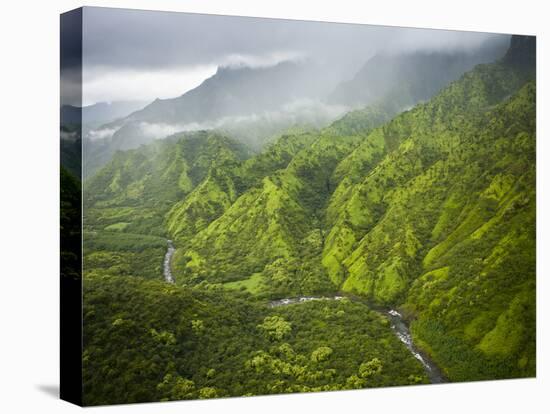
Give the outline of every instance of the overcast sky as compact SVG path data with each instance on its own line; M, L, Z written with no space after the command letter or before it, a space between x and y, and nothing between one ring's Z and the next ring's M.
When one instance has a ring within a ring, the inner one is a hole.
M325 64L349 77L375 52L397 52L408 50L470 49L478 46L492 35L481 33L344 24L192 14L143 11L92 7L84 9L83 46L83 59L84 105L102 101L129 100L151 100L179 96L214 74L218 66L243 64L251 66L271 65L288 59Z

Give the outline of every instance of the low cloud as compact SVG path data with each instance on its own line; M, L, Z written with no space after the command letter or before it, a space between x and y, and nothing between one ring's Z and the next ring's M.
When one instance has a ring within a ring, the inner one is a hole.
M83 75L84 80L82 97L84 106L99 102L106 102L131 100L136 101L146 101L150 102L157 98L163 99L176 97L198 86L207 78L216 73L217 65L202 65L202 66L162 69L143 71L124 68L109 68L99 67L85 68Z
M83 44L84 90L84 105L101 101L162 99L176 97L195 87L215 73L219 66L244 66L257 67L273 65L285 60L307 60L324 66L323 73L337 73L341 80L352 77L362 64L374 54L423 50L451 50L476 48L495 34L352 24L341 24L303 21L144 11L121 9L92 8L85 8L85 18Z
M60 132L60 136L61 140L70 141L74 141L78 139L79 137L79 133L76 131L71 131L61 130Z
M111 138L116 131L118 129L114 128L102 128L100 129L90 130L87 135L88 138L93 141L98 140L109 138Z
M306 58L306 54L301 52L291 51L276 51L269 53L256 55L244 54L230 54L222 58L219 63L220 66L229 67L248 67L252 68L267 67L273 66L283 62L291 61L295 62L302 61Z
M168 136L172 135L178 132L186 130L184 125L171 124L159 123L139 122L139 127L143 135L144 136L151 139L157 139L164 138Z
M341 105L330 105L319 101L308 99L300 99L288 103L275 111L265 111L244 115L223 117L213 121L176 124L141 122L138 125L143 136L150 139L161 139L180 132L186 132L202 130L218 130L235 135L235 138L251 140L258 139L265 139L268 134L283 130L294 125L307 125L315 127L325 126L351 109Z

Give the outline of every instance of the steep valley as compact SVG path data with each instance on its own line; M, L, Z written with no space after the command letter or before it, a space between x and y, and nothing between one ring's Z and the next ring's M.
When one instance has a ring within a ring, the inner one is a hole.
M390 316L376 312L375 307L391 308L403 316L415 346L441 369L443 377L452 382L534 376L536 371L535 247L536 205L535 183L536 109L534 38L514 36L506 55L492 63L478 65L424 101L403 112L386 98L347 114L324 129L288 130L259 153L217 131L184 132L128 151L120 151L93 176L84 181L84 344L85 386L92 404L347 389L430 382L422 364L392 332ZM283 298L338 295L362 298L355 300L319 301L276 307L267 305ZM105 381L91 375L102 371Z

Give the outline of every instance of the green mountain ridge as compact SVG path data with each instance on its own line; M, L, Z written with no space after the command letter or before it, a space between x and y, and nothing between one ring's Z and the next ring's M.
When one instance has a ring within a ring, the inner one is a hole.
M85 278L105 298L114 293L101 292L100 283L120 286L122 277L140 302L150 287L160 301L169 300L170 295L209 295L229 303L240 298L254 307L268 299L342 292L361 297L380 306L393 306L408 320L415 343L439 365L451 381L460 381L534 376L536 371L535 310L535 191L536 103L534 38L513 36L507 54L495 63L479 65L445 87L435 97L400 114L390 98L348 114L325 129L285 133L259 154L252 154L240 144L220 134L207 131L176 136L133 150L121 152L93 177L84 182L84 240L91 246L84 252ZM197 398L199 391L183 380L173 384L174 375L195 371L178 367L161 370L173 376L150 379L162 389L192 389L189 393L163 394L165 398ZM173 239L177 249L171 267L177 283L163 291L160 282L142 280L161 278L166 238ZM255 356L274 365L273 350ZM241 390L222 389L216 395L240 395ZM170 325L156 321L149 324L171 332ZM146 400L151 395L127 397L126 401ZM253 342L251 330L238 334ZM192 381L210 385L198 376ZM279 390L300 390L294 385Z
M174 270L183 282L193 279L220 282L234 281L261 271L268 265L272 271L266 284L278 290L283 294L326 291L332 289L324 275L324 271L314 257L320 253L322 234L318 212L331 190L330 173L341 158L357 145L362 135L336 135L336 128L321 131L313 140L308 134L299 136L311 143L298 151L286 166L265 177L236 200L226 213L182 246L176 256ZM373 123L382 122L382 118L375 112ZM235 244L236 233L244 244ZM310 263L304 263L304 258L311 256ZM247 164L256 164L253 158ZM247 253L243 258L242 251ZM287 276L294 274L295 278Z
M214 129L223 135L229 136L256 151L262 151L271 136L280 134L294 125L303 125L314 128L324 127L341 115L346 108L359 108L389 102L396 112L412 106L431 97L451 81L479 63L490 62L503 55L506 49L507 35L497 35L469 51L421 51L392 54L380 54L368 59L351 80L342 82L333 66L309 61L300 62L284 61L272 66L255 68L246 66L219 67L215 74L202 82L199 86L175 98L158 99L138 109L135 102L118 102L110 107L104 103L85 108L92 112L119 112L134 106L135 111L123 117L117 116L99 126L96 122L88 123L83 132L86 149L84 153L84 177L90 177L111 159L116 151L134 149L165 136L163 130ZM67 111L66 122L76 117L71 111ZM83 121L95 118L91 112Z
M375 142L384 142L389 154L372 170L363 172L364 181L350 186L353 176L353 165L350 172L340 172L348 178L342 185L346 188L336 192L338 197L332 201L329 211L337 210L339 215L328 237L325 253L336 260L332 273L335 278L341 277L339 266L344 265L351 278L361 278L365 270L356 259L360 257L365 261L365 252L353 252L365 237L377 229L378 224L398 225L404 233L408 233L401 218L393 219L388 216L399 207L400 197L412 191L434 191L444 183L452 183L453 179L445 175L459 174L463 183L464 165L478 160L480 145L488 145L489 139L474 141L476 135L493 116L500 115L499 108L491 107L510 94L526 80L510 68L497 64L486 66L480 66L450 86L427 104L422 104L399 116L371 134L363 145L370 149L357 148L367 155ZM399 238L405 243L401 246L412 253L398 256L411 256L415 254L417 241L415 235L410 233ZM422 210L410 215L410 219L422 223L421 217L427 211L423 205ZM423 194L429 200L437 200L436 195ZM348 281L345 290L353 290L353 283ZM519 108L517 116L526 116L521 112L530 108ZM525 125L525 132L531 132L533 125ZM372 251L378 251L392 246L379 246ZM468 155L468 145L476 150ZM429 234L423 233L421 239L426 239ZM486 147L484 156L492 156L488 152ZM384 273L386 265L377 271ZM387 242L396 243L394 237ZM333 263L327 259L329 269ZM390 301L392 296L381 299ZM337 203L341 197L344 203ZM527 115L533 115L532 109ZM487 87L490 81L491 89Z
M344 103L354 105L371 105L384 96L391 96L393 100L398 101L403 107L413 105L420 101L428 100L449 83L471 69L478 64L492 62L503 56L507 48L507 36L497 36L486 41L475 50L463 51L416 51L392 54L380 52L369 59L350 81L340 83L327 99L331 102Z

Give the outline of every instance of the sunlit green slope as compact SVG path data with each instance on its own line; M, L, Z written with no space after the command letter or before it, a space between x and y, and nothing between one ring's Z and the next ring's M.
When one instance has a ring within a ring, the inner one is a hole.
M331 199L327 213L330 229L324 248L323 261L333 281L340 284L342 290L359 294L381 303L404 304L402 308L413 321L413 333L453 380L460 380L533 375L535 370L535 94L533 54L528 55L532 39L514 39L509 55L496 64L479 66L429 102L399 116L377 130L336 169L344 178ZM358 161L371 151L369 142L383 142L395 148L373 169L358 170Z
M350 113L324 130L284 134L262 153L253 156L227 137L205 132L176 137L118 155L94 177L85 183L85 273L94 278L129 275L161 279L166 237L174 240L177 250L171 267L178 285L239 295L232 290L248 290L256 299L342 291L362 296L378 304L399 308L410 321L415 342L422 345L453 381L535 375L535 125L534 38L514 36L508 53L496 63L477 66L428 101L396 116L392 102L384 102Z
M84 184L84 251L85 271L121 275L130 274L152 278L162 278L162 260L165 253L168 233L165 224L165 216L178 202L193 193L194 189L204 187L215 171L225 168L225 175L230 176L232 167L248 156L248 152L239 144L222 136L205 132L199 132L178 135L134 150L117 153L112 161ZM206 215L208 210L200 213Z
M419 264L429 266L453 241L448 242L430 252L426 250L437 240L456 228L460 214L471 197L477 204L479 195L501 171L511 170L517 173L508 179L513 182L520 177L513 164L523 165L523 170L534 172L534 85L526 86L524 90L511 97L529 78L530 72L504 61L496 64L479 66L430 101L398 116L388 123L372 132L362 144L337 167L336 173L344 178L331 199L327 211L327 220L331 229L324 247L323 261L334 281L343 284L343 289L367 295L381 302L394 301L407 291L410 277L420 270ZM391 151L377 164L366 162L375 150L383 146ZM470 232L489 219L489 214L470 224Z
M282 138L267 152L247 161L241 170L243 178L249 188L231 204L221 216L190 238L180 240L173 268L179 283L218 283L244 280L260 275L259 280L263 291L271 296L331 291L336 287L329 279L320 261L324 240L323 210L337 183L333 179L333 172L338 163L357 147L373 127L380 125L387 118L382 110L372 110L362 111L359 116L362 121L353 134L349 135L350 123L356 124L357 115L350 115L323 131ZM297 150L287 162L273 165L271 151L280 151L281 146L288 146L290 140ZM297 149L296 144L305 140L307 144ZM169 224L178 218L171 216Z

